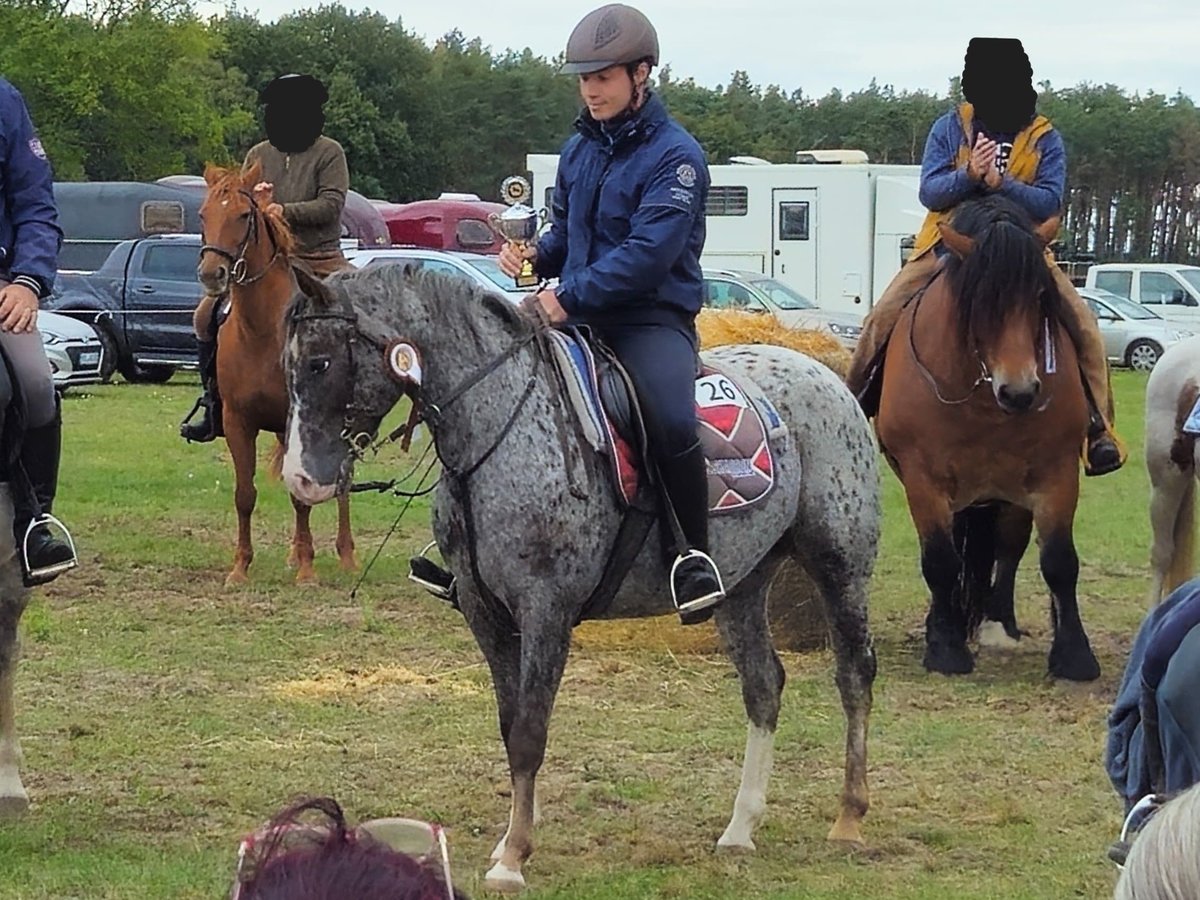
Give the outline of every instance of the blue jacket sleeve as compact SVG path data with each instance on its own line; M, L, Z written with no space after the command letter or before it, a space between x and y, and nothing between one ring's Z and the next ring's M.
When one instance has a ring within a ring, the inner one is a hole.
M560 303L569 314L577 315L637 302L659 286L687 246L698 216L703 216L709 176L704 158L682 146L665 154L652 171L638 205L631 218L628 238L588 266L562 278L556 291ZM691 171L692 177L682 177L681 173Z
M560 276L567 254L568 206L568 192L563 176L562 158L557 171L555 187L552 197L550 215L550 226L538 241L535 269L539 276L548 279Z
M50 293L56 276L58 255L62 239L53 192L53 177L51 167L35 130L23 98L12 86L5 85L7 95L3 99L4 175L4 214L9 218L13 233L12 257L7 267L14 280L35 281L40 287L39 295L43 297Z
M958 167L957 156L962 143L962 127L956 113L950 113L939 118L931 129L922 159L919 193L920 202L930 211L941 212L952 208L979 191L979 183L969 177L965 167Z
M1057 130L1051 130L1038 141L1040 156L1036 177L1032 184L1026 184L1005 175L999 191L1023 207L1036 222L1042 222L1062 211L1066 182L1066 156L1063 141Z

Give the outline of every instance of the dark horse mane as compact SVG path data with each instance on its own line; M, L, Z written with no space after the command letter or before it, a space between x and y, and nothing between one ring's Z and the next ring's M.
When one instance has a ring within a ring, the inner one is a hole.
M955 231L974 240L974 250L963 259L951 253L946 260L946 273L957 301L959 334L986 346L1001 334L1008 314L1020 304L1038 304L1042 317L1056 323L1063 299L1045 258L1044 248L1034 233L1034 223L1026 211L1000 194L962 203L952 216L951 224Z

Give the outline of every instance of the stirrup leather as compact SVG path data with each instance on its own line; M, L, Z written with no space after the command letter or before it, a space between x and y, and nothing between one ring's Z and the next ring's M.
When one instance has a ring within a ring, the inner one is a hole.
M57 517L45 512L31 520L25 531L21 545L21 561L26 585L31 587L49 582L62 573L78 566L78 557L73 538L64 524ZM31 568L29 553L29 539L37 527L52 525L62 534L71 553L71 558L35 569Z

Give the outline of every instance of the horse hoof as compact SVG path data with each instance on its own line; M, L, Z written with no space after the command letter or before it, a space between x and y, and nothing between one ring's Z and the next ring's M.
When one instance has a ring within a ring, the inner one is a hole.
M504 893L519 893L525 889L526 883L520 871L512 870L498 861L486 874L484 884L486 890Z
M229 574L225 580L225 587L231 587L243 585L248 582L248 578L245 572L234 571Z
M315 586L319 584L319 579L316 573L311 570L307 572L301 572L296 575L295 583L299 586Z
M718 839L716 846L717 851L721 853L738 854L751 854L756 852L757 848L752 839L745 835L730 835L728 831Z
M861 822L854 820L846 820L839 818L831 828L827 836L827 841L851 845L858 847L865 847L865 842L861 833Z
M1008 626L996 621L988 620L981 623L978 632L978 641L981 647L996 649L1013 649L1018 648L1021 634L1019 630L1011 631Z
M22 793L0 797L0 821L10 821L21 818L29 809L29 797L22 791Z
M1080 651L1061 650L1056 646L1052 647L1049 659L1049 674L1055 678L1079 682L1095 681L1101 675L1101 668L1089 646L1085 645Z
M927 644L923 664L927 671L950 675L969 674L973 671L974 663L973 656L965 644L952 645L941 643Z
M349 558L340 558L340 567L342 571L351 572L359 571L359 564L357 558L352 554Z

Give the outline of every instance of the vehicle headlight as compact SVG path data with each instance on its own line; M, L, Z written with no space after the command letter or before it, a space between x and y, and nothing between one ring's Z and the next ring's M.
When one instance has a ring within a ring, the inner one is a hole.
M831 323L829 326L831 332L837 336L846 337L857 337L861 335L863 327L855 325L847 325L839 323Z
M1193 332L1186 330L1179 330L1171 332L1173 340L1182 340L1193 336Z

